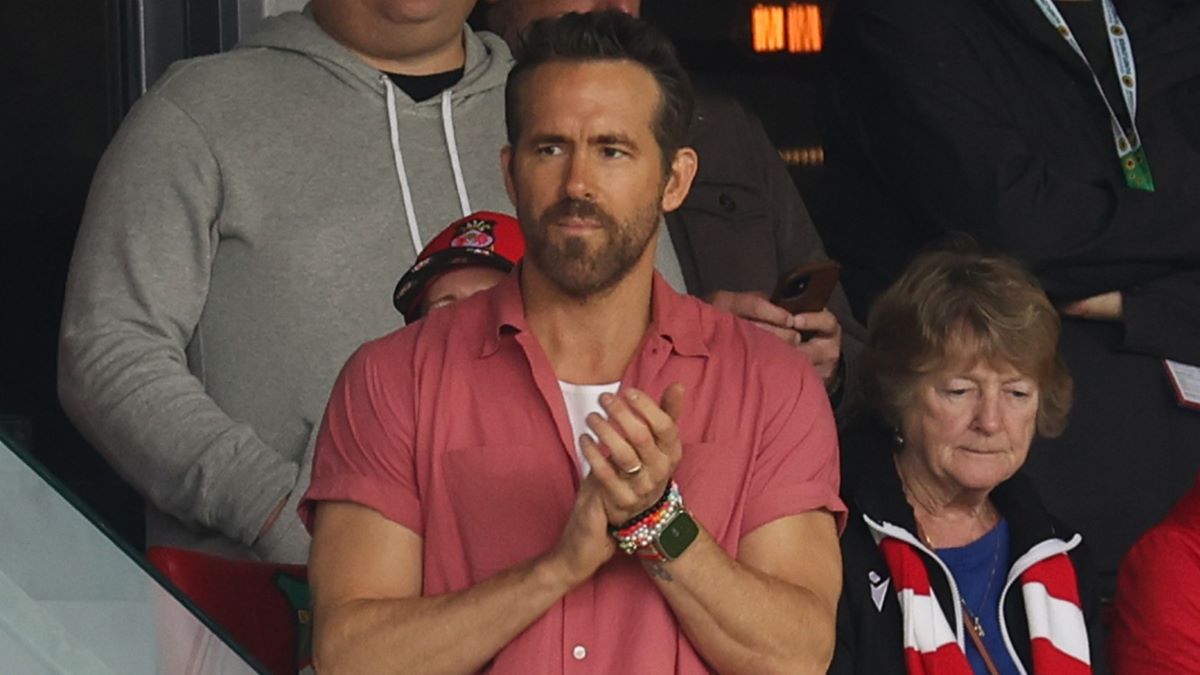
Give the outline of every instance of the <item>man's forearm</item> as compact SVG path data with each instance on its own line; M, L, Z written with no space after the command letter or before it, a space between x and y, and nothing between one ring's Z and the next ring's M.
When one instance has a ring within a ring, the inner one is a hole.
M510 569L465 590L435 596L398 599L357 599L331 608L317 607L314 664L320 673L401 672L410 673L457 673L475 672L579 582L552 556L543 556Z
M709 664L721 673L824 673L831 659L834 642L834 615L812 591L763 573L731 558L702 527L700 534L684 554L673 562L648 564L652 577L667 600L692 644Z

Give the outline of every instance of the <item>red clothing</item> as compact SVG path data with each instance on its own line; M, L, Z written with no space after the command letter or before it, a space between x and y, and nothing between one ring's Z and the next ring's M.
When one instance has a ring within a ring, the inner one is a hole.
M517 274L493 288L433 314L410 327L365 345L348 362L335 387L318 441L311 485L301 512L307 521L313 500L349 500L369 507L424 537L424 594L435 595L463 589L552 549L567 519L581 478L568 416L555 373L525 320ZM785 516L826 508L842 519L835 426L823 385L806 358L770 334L674 290L655 277L651 327L621 382L657 397L674 381L685 386L685 410L681 424L684 456L675 474L688 508L731 556L747 531ZM648 575L634 559L618 554L496 655L490 672L706 673L706 669Z
M1113 610L1113 618L1109 646L1113 671L1122 675L1179 675L1183 673L1200 673L1200 480L1160 524L1150 529L1131 549L1121 564Z

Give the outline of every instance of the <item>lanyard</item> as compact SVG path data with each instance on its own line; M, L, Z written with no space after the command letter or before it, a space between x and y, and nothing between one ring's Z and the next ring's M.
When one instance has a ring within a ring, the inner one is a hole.
M1136 125L1137 93L1136 71L1131 44L1126 30L1117 13L1112 0L1101 0L1103 9L1107 32L1122 93L1130 118L1130 132L1126 133L1095 72L1065 20L1052 0L1034 0L1053 28L1068 42L1087 68L1110 116L1115 146L1127 184L1132 188L1154 192L1154 183Z

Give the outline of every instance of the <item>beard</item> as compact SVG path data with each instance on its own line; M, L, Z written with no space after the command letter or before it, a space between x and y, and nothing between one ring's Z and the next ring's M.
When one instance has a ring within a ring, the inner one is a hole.
M566 295L582 300L607 291L623 280L641 257L657 232L660 213L657 200L636 209L630 219L622 222L590 201L567 198L555 203L532 222L534 226L525 228L526 254L542 274ZM559 220L572 217L589 219L598 223L607 237L597 250L591 250L586 237L568 236L552 242L550 235Z

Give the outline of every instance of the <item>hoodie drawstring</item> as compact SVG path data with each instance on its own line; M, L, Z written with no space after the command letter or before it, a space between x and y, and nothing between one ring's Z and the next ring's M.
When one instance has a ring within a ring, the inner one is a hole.
M407 224L414 249L414 255L419 254L423 247L418 227L410 188L399 143L399 132L395 104L394 86L386 75L381 75L386 91L387 107L390 137L393 154L394 164L401 189Z
M408 229L415 253L419 253L423 247L415 212L413 200L400 146L398 122L396 110L394 85L386 75L380 75L385 86L390 139L397 176L401 189ZM450 90L444 90L441 99L441 112L446 145L450 159L461 209L464 217L472 213L460 162L452 118L452 106Z
M450 158L463 217L468 216L473 212L470 205L462 172L460 158L458 153L452 117L451 93L449 89L442 91L441 106L443 126L447 148Z

